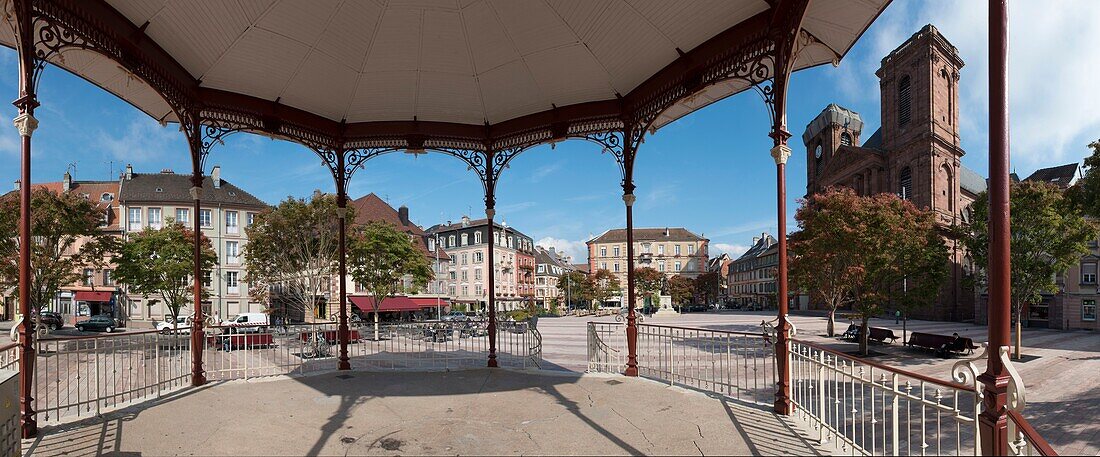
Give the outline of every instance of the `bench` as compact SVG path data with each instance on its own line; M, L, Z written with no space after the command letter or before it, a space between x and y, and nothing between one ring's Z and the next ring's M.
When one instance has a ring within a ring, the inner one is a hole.
M973 343L972 339L964 337L960 337L956 340L954 336L917 332L913 332L909 340L906 345L912 347L919 347L938 351L941 347L950 352L956 352L960 353L965 352L972 353L974 349L980 348Z
M236 348L246 348L271 347L275 345L274 337L269 333L235 333L233 334L224 334L211 337L217 345L217 346L224 350L229 351Z
M315 333L321 337L323 337L328 344L333 345L338 343L338 330L322 330ZM356 329L349 329L349 342L358 342L361 338L359 331ZM304 343L309 342L313 336L313 332L306 331L300 333L300 340Z
M869 327L869 332L868 339L882 344L886 340L890 340L891 343L899 339L891 329L879 327ZM854 340L859 340L861 326L853 323L848 328L842 336L843 339Z

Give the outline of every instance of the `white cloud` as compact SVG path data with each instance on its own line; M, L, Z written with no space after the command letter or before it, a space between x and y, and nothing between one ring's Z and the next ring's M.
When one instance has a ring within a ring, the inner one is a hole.
M1100 16L1100 3L1092 0L1066 0L1053 9L1047 1L1014 1L1010 10L1010 127L1013 168L1025 175L1037 168L1078 161L1087 153L1085 145L1099 136L1100 122L1100 85L1095 84L1095 67L1100 60L1100 28L1095 27L1095 18ZM872 46L865 52L846 60L835 74L835 80L844 94L854 97L878 97L878 81L874 73L885 55L926 24L931 23L956 47L965 63L960 80L960 132L964 148L977 164L984 164L988 156L988 4L980 1L922 1L894 1L888 15L884 15L864 40Z
M141 116L132 120L117 136L101 130L97 134L95 140L99 148L114 158L132 163L148 163L173 154L182 154L187 157L186 139L183 133L178 131L176 126L163 127L155 121L145 116Z
M544 237L536 242L536 245L546 248L554 247L556 251L564 253L572 258L572 263L582 263L587 261L587 254L588 250L585 241L579 240L568 240L551 237Z
M532 183L537 183L558 171L562 168L562 163L558 163L550 164L540 167L532 173L528 181Z
M720 255L722 253L728 254L731 258L737 258L749 249L749 247L744 245L723 243L716 243L711 245L714 251L715 251L712 256Z

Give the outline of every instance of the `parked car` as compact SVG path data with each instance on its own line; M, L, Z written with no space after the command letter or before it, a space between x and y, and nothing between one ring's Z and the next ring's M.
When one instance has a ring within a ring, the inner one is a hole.
M261 331L261 326L269 326L269 316L265 313L241 313L221 323L221 325L229 327L228 330L231 333L252 333Z
M157 330L163 333L168 333L174 330L179 330L180 332L190 334L192 323L192 318L189 316L180 316L177 320L173 321L173 316L164 316L164 320L156 324L156 330Z
M60 313L48 311L43 311L41 314L41 324L51 330L57 330L64 327L64 320Z
M468 317L465 312L459 311L451 311L451 312L443 316L442 321L467 321Z
M97 315L91 317L87 320L78 323L74 326L81 332L88 331L102 331L108 333L113 332L118 326L118 324L114 318L108 315Z

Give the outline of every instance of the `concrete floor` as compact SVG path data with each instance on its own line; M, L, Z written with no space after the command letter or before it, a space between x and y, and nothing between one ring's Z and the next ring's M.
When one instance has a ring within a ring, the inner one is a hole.
M278 377L257 381L233 381L181 392L178 396L75 424L43 430L40 439L23 446L27 455L84 455L114 453L125 455L327 455L391 454L508 455L538 454L601 455L647 454L710 455L810 455L818 453L796 429L767 411L648 381L617 376L538 373L483 369L457 372L409 373L333 373L297 378Z

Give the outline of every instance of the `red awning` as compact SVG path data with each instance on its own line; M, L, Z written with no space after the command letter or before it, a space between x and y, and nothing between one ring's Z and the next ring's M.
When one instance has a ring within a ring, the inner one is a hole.
M423 308L435 306L434 298L431 304L418 303L416 300L406 296L389 297L384 300L379 308L379 312L412 311L418 311ZM349 300L362 311L367 312L374 312L374 298L369 296L348 296Z
M438 304L441 306L446 306L450 303L448 298L442 298L442 297L438 299L433 297L411 297L411 300L416 303L421 307L434 307Z
M109 291L76 291L75 296L75 301L98 302L110 302L113 293Z

